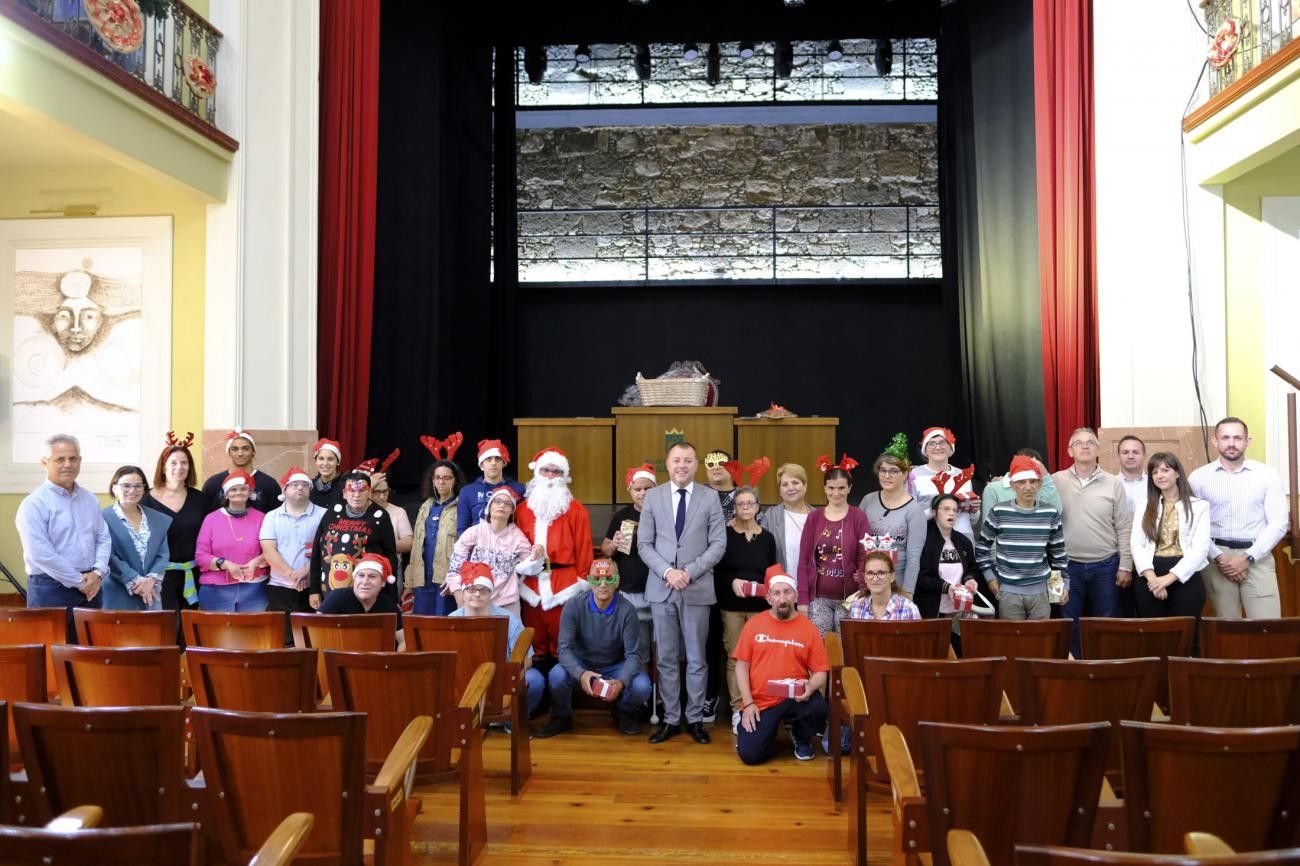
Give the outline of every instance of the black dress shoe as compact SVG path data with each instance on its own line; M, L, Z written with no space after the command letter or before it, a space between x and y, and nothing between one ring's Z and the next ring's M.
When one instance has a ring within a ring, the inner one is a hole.
M711 738L705 726L702 722L688 723L687 730L695 741L700 744L710 744Z
M561 733L573 730L573 722L571 716L564 717L553 715L545 726L533 733L533 737L540 739L553 737Z
M649 738L650 744L656 744L661 743L682 733L682 727L678 724L672 724L662 723Z

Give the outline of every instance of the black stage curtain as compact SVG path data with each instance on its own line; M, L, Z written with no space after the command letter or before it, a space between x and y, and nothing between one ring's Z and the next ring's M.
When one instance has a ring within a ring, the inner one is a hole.
M974 448L956 456L957 465L974 459L981 479L1005 472L1014 451L1030 445L1046 455L1037 236L1032 0L951 0L941 8L939 46L939 154L944 282L956 304L961 348L961 395Z
M375 296L368 433L370 456L382 456L398 446L404 453L391 472L394 486L410 491L432 458L418 443L421 433L441 437L461 429L467 441L457 459L467 470L474 467L474 442L485 435L509 432L498 425L512 407L501 407L494 387L503 352L510 352L514 323L501 315L489 277L492 133L490 44L467 31L468 26L443 4L431 4L414 18L402 4L385 4L381 25L381 82Z

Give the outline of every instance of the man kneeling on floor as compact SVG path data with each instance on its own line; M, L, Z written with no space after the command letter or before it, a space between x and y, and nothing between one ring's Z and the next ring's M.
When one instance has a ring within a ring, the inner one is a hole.
M828 658L817 627L796 609L797 593L795 580L778 564L767 569L765 584L770 611L752 618L745 624L734 652L736 681L742 704L742 712L737 734L737 751L744 764L759 764L768 757L783 720L791 720L795 758L810 761L813 757L812 739L825 728L828 708L821 690L826 682L829 670Z
M507 660L524 630L521 620L515 613L492 603L491 596L495 583L491 568L487 563L467 561L460 568L459 574L464 604L448 615L454 617L496 616L507 619ZM545 681L541 673L528 665L524 671L526 690L526 705L530 715L536 710L544 693ZM530 645L525 658L531 660L533 652Z
M641 647L641 634L636 608L617 591L620 575L608 559L598 559L592 563L588 579L591 592L577 595L566 602L561 614L558 642L558 662L547 675L552 705L552 718L534 736L544 739L572 729L572 689L576 682L586 694L616 703L613 715L622 734L633 735L641 732L637 716L652 693L650 679L642 669L648 649Z

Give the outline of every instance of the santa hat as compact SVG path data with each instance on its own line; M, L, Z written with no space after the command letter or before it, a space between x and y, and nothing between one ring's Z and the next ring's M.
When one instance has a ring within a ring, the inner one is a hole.
M354 577L365 569L377 572L385 582L391 584L395 582L396 577L392 573L392 569L388 559L380 554L368 553L363 555L354 567L352 573Z
M1024 455L1016 455L1011 461L1008 478L1012 482L1023 480L1034 480L1041 479L1041 474L1033 459Z
M589 570L589 578L601 578L618 577L618 571L610 560L605 558L594 559Z
M491 568L484 562L465 561L459 571L463 587L476 586L485 586L490 592L494 587L495 583Z
M497 439L486 439L479 441L478 446L477 465L481 466L484 460L491 456L500 457L506 465L511 462L510 454L507 448L501 440Z
M225 450L228 454L231 447L236 439L246 439L256 450L256 443L253 437L247 432L238 427L236 427L225 436Z
M296 466L292 466L281 477L279 481L282 488L287 487L290 483L299 482L311 483L311 478L304 470Z
M923 451L929 442L935 438L941 438L948 442L949 445L955 448L956 437L950 429L943 427L931 427L925 429L922 434L920 443L920 447Z
M570 473L570 466L567 456L555 446L547 446L537 453L527 467L535 472L542 467L553 466L560 468L563 476L567 479Z
M774 564L768 568L765 574L765 590L770 592L773 587L778 584L784 583L797 590L797 585L795 579L785 572L787 571L779 564Z
M497 498L503 498L507 500L512 508L516 508L520 498L517 492L507 485L503 484L492 489L489 493L485 509L485 518L487 515L487 508L490 508L492 501Z
M321 438L313 445L311 453L313 458L322 451L331 451L341 463L342 458L341 447L337 441L332 440L325 438Z
M228 473L227 477L222 481L221 488L223 495L227 494L232 487L240 485L245 485L251 489L254 485L254 480L249 474L241 469L237 469Z
M657 477L653 465L647 462L639 466L629 468L625 475L625 485L629 487L639 479L646 479L657 485Z

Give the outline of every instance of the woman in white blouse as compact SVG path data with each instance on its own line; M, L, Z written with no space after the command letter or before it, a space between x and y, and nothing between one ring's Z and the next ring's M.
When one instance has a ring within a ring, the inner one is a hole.
M772 534L776 545L778 560L788 575L799 581L798 573L800 545L804 526L812 510L806 501L807 472L800 464L786 463L777 468L777 480L781 503L770 507L763 512L759 519L759 525Z
M1209 503L1193 496L1180 461L1174 453L1158 452L1150 457L1147 467L1147 501L1144 509L1135 514L1131 535L1131 545L1135 575L1134 583L1138 614L1142 617L1199 616L1206 600L1206 591L1200 571L1206 566L1211 541Z

